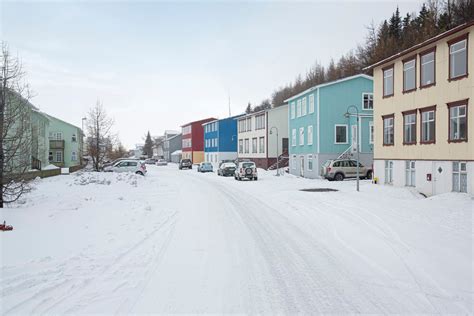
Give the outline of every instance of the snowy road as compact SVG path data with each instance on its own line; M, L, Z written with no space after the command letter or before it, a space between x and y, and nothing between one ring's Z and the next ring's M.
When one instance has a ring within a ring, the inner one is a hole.
M452 193L424 200L407 190L373 185L364 181L358 194L353 190L354 182L333 183L287 176L278 178L271 173L262 173L258 182L241 182L211 174L199 174L194 171L178 171L175 166L161 167L151 166L145 179L133 176L106 174L82 174L41 180L21 207L2 211L0 217L15 225L15 232L2 234L1 312L9 314L28 313L269 313L473 313L473 199L466 195ZM336 188L340 192L318 193L302 192L298 189L322 186Z

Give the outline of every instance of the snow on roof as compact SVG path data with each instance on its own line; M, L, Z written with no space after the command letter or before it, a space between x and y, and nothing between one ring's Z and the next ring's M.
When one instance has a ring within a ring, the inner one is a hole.
M370 80L374 80L373 79L372 77L365 74L359 74L357 75L351 76L329 82L320 84L312 87L306 90L287 99L283 102L288 102L289 101L305 94L314 90L324 87L340 83L358 78L365 78Z
M172 153L170 154L173 156L177 155L182 154L182 150L177 150Z

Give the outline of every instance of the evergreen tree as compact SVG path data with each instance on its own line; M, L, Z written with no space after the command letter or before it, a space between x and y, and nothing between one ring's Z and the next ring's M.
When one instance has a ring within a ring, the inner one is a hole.
M249 102L245 111L245 113L249 114L252 113L252 107L250 102Z
M153 156L153 142L149 131L148 131L145 139L145 143L143 149L143 154L150 158Z

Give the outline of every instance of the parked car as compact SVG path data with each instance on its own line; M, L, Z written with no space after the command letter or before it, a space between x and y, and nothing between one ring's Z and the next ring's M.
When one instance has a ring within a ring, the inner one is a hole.
M111 162L108 162L104 163L102 169L107 172L108 171L112 171L111 168L112 167L117 163L121 161L128 160L134 160L139 161L138 159L132 158L118 158Z
M217 172L217 174L220 176L231 176L235 174L235 171L237 167L235 163L231 162L226 162L221 164L220 165Z
M156 165L159 166L165 166L169 163L164 159L159 159L156 161Z
M324 163L321 168L320 175L325 178L331 181L341 181L347 178L357 178L357 161L348 159L336 159L334 160L329 160ZM371 179L373 172L371 168L368 168L359 163L359 178Z
M137 160L122 160L113 165L110 169L111 172L132 172L143 176L147 172L145 163L141 162Z
M198 167L197 171L200 172L204 173L205 172L213 172L213 167L211 163L207 162L203 162L199 164Z
M235 163L235 160L227 159L225 160L223 160L219 161L218 169L219 168L220 168L222 164L227 163Z
M158 159L153 158L149 158L145 160L145 164L156 164L157 160Z
M239 162L236 169L234 174L234 178L237 180L241 180L245 178L252 180L258 180L257 169L257 168L254 162L248 161L242 161L244 162Z
M179 164L179 168L180 170L185 169L192 169L192 161L189 159L181 159Z

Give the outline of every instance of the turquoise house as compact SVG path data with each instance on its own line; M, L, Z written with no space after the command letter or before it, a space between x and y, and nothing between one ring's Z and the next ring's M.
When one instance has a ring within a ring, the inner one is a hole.
M321 166L326 160L341 157L349 157L356 158L357 147L359 148L361 164L372 166L373 156L373 79L369 76L362 74L315 86L285 100L289 105L288 115L290 144L289 145L290 173L299 176L310 178L318 178ZM357 116L355 106L359 113L359 122L357 125ZM349 109L350 115L346 114L350 106L354 106Z
M83 131L78 127L47 114L49 121L48 131L49 141L49 163L53 164L59 167L71 167L80 165L82 163L83 143Z

